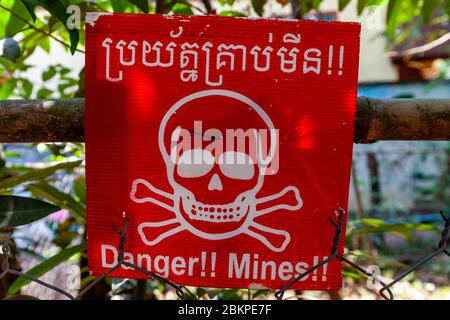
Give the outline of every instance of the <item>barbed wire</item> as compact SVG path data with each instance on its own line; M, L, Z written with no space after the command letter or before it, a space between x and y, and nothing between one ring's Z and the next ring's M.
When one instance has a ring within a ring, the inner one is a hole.
M282 300L286 291L290 289L293 285L326 264L336 259L340 260L362 274L369 278L373 279L381 285L381 289L377 292L386 300L394 300L394 295L391 289L397 283L429 261L442 253L450 257L450 253L447 248L450 236L450 216L446 217L441 211L440 213L444 223L439 243L436 250L418 261L387 284L380 279L374 272L370 272L351 260L347 259L344 255L339 253L339 245L343 237L343 232L344 210L340 209L335 213L335 219L330 217L329 221L335 229L335 233L332 239L331 254L328 258L318 263L299 275L280 289L274 292L275 299ZM73 295L63 289L18 270L10 268L8 258L10 251L9 242L12 236L12 231L7 234L6 239L2 241L0 256L0 279L10 274L22 277L55 291L65 296L71 300L79 300L89 291L121 266L125 266L131 268L144 274L151 279L157 280L173 288L177 296L182 300L187 297L184 285L177 284L166 278L124 260L124 254L126 239L126 234L129 222L129 218L125 217L124 225L122 230L113 225L112 227L119 236L119 241L117 263L101 275L97 277L76 295Z
M101 275L97 277L84 288L80 292L78 295L73 295L66 291L53 285L15 269L9 267L8 255L10 251L9 243L12 233L8 233L7 237L3 242L0 257L2 260L0 264L0 280L7 274L11 274L23 277L31 281L62 294L71 300L80 300L84 295L101 281L108 277L110 274L120 267L123 266L129 267L141 272L148 276L149 278L157 280L166 284L175 289L177 296L181 299L185 299L185 294L183 290L183 286L175 284L175 283L161 276L129 262L125 261L124 252L126 240L126 233L128 226L129 218L125 217L124 225L122 230L113 225L112 227L119 235L119 251L116 264Z

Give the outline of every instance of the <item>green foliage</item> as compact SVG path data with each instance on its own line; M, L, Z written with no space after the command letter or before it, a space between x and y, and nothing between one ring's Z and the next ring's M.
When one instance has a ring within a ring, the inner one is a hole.
M379 219L371 219L367 218L359 221L362 226L358 228L347 233L347 237L352 237L356 235L367 234L381 233L392 232L406 239L411 240L412 238L412 231L439 231L439 228L433 225L429 224L423 224L401 223L393 224L387 223L383 220Z
M190 5L188 3L184 3L178 2L172 8L172 12L176 14L180 14L191 15L193 14L193 12Z
M131 3L137 6L141 11L148 14L150 9L148 0L127 0Z
M15 196L0 195L0 227L3 228L25 225L45 217L52 213L60 210L60 208L52 204L38 200L30 198Z
M42 262L37 265L25 273L28 275L35 278L38 278L54 268L63 262L68 260L74 255L84 251L86 247L85 243L82 243L62 250L57 254ZM31 282L29 280L23 277L20 277L11 285L7 293L8 298L9 297L17 293L24 286Z
M32 66L27 64L27 60L38 47L49 53L55 41L67 48L72 54L78 51L82 53L84 49L85 27L82 22L80 30L71 29L66 26L69 15L66 9L74 3L80 7L83 21L85 11L100 11L138 13L154 13L155 9L150 0L100 0L96 2L77 0L4 0L0 3L0 39L12 38L16 44L11 43L0 59L0 100L13 96L25 98L59 98L80 97L84 93L82 74L76 75L61 72L62 67L52 66L42 72L42 84L35 84L20 76L21 72L29 70ZM450 14L450 0L358 0L356 8L358 14L362 14L365 9L383 5L387 5L386 34L390 43L398 43L419 32L419 28L445 13ZM164 0L163 13L186 14L190 15L204 10L201 4L193 4L185 0ZM233 9L234 0L219 0L221 7L216 14L223 16L244 17L246 13ZM301 0L299 16L304 16L309 12L320 9L323 0ZM248 0L257 15L263 16L266 0ZM336 0L339 10L347 9L351 0ZM57 90L46 84L51 80L59 82ZM285 6L290 0L276 0ZM37 17L35 12L37 8L41 8L41 14ZM8 75L2 78L2 74ZM204 1L209 4L209 0Z
M261 16L263 15L263 8L266 2L266 0L251 0L253 8L258 15Z
M361 15L364 10L367 6L368 2L368 0L358 0L357 9L358 15Z
M69 194L62 192L56 188L47 183L43 182L33 183L27 185L26 189L31 192L34 197L41 198L45 199L52 202L60 207L65 209L72 213L77 220L81 223L85 223L85 207L81 203L76 200Z
M48 167L41 169L34 170L30 172L25 173L21 175L11 177L0 181L0 191L14 187L24 183L45 178L53 174L58 170L63 169L72 169L79 166L81 163L81 161L73 161L61 163Z
M58 0L20 0L25 6L33 20L36 21L36 16L34 12L37 5L47 10L51 15L51 16L57 18L65 27L67 21L69 17L67 11L68 5L65 5L62 1ZM69 33L70 43L70 49L73 55L78 45L79 39L79 31L75 29L71 29L67 28L67 32ZM16 0L15 4L19 3Z
M224 10L219 13L220 16L239 17L245 17L245 14L241 12L232 10Z
M351 1L352 0L339 0L338 3L338 7L339 11L343 11L346 7Z
M422 19L424 23L428 23L430 20L432 12L441 4L441 1L439 0L427 0L423 2L423 7L422 5L421 13Z

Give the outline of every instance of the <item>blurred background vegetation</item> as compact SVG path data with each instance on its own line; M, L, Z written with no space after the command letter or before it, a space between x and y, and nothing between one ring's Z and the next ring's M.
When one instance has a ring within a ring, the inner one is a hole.
M450 99L450 29L449 24L450 0L195 0L118 0L102 1L52 0L0 0L0 99L60 99L84 96L84 13L88 11L103 11L114 12L295 18L299 19L360 21L363 27L359 95L386 98L434 97ZM363 265L379 265L385 277L393 277L419 258L434 250L438 241L441 222L438 211L450 212L450 144L446 142L391 142L355 147L346 245L349 257ZM41 144L0 144L0 240L12 231L10 264L74 293L95 279L88 274L84 239L85 217L84 145L71 143ZM450 268L448 261L439 258L413 274L394 289L397 297L408 299L421 298L450 298L448 279ZM175 293L162 284L152 280L107 279L87 295L85 299L175 299ZM367 289L365 279L353 271L344 269L344 288L340 293L306 292L295 291L285 296L290 299L347 298L378 298L376 294ZM62 298L62 296L20 278L8 276L0 280L0 298L11 297L20 293L42 298ZM190 297L196 299L248 299L273 298L272 293L262 290L224 290L201 288L188 288ZM74 11L72 5L77 5L81 14L80 30L65 24ZM9 205L15 205L14 219L10 219Z

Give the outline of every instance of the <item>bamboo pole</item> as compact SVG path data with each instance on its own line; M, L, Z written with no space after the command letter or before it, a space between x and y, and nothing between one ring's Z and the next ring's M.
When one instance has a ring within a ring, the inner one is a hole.
M450 140L450 99L378 99L359 97L356 118L354 143L369 143L386 140ZM0 101L0 143L31 142L84 142L84 99L65 99L63 100L6 100Z

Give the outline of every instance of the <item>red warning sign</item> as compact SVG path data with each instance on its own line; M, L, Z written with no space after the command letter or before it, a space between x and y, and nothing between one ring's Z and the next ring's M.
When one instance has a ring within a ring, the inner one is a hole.
M359 24L215 17L109 14L87 15L86 82L86 157L89 266L94 275L101 274L116 264L118 257L118 234L110 227L123 225L123 211L129 219L124 260L181 284L207 287L280 288L300 274L329 256L335 230L328 220L340 208L346 209L349 184L356 100L360 28ZM341 263L333 260L295 284L294 288L305 289L338 290L341 285ZM121 265L112 275L116 277L146 277L142 273Z

